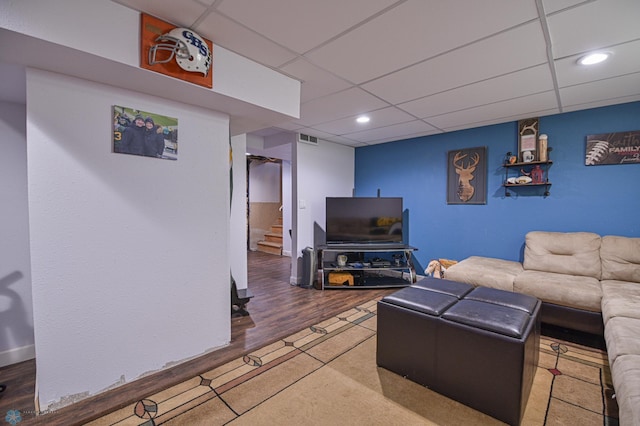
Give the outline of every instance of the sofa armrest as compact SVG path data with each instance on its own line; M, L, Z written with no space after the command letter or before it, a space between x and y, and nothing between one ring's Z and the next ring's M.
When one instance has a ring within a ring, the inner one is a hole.
M476 286L480 286L493 288L510 291L513 291L513 285L515 277L523 271L522 265L518 262L486 257L472 256L449 267L445 273L445 278L449 280L467 283Z

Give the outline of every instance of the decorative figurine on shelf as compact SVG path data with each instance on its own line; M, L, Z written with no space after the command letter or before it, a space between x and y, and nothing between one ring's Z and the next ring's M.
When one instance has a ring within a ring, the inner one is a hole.
M541 165L536 165L531 171L530 173L532 181L532 183L537 184L543 183L544 182L543 177L543 171L540 166Z

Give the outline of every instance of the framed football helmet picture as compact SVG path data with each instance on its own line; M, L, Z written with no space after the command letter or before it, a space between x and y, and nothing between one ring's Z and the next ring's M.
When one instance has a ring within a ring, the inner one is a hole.
M189 28L178 27L149 15L141 13L141 40L140 63L141 67L147 69L210 88L213 87L213 44Z

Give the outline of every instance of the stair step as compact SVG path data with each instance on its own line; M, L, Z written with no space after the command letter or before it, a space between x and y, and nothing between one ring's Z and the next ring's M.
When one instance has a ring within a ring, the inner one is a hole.
M259 251L267 253L281 255L282 253L282 244L266 241L259 241L257 244L258 248L258 252Z
M265 236L265 240L266 242L270 242L277 243L281 245L283 240L282 234L272 233L266 233Z
M273 247L281 247L281 244L274 242L263 241L259 241L258 244L259 245L263 245Z

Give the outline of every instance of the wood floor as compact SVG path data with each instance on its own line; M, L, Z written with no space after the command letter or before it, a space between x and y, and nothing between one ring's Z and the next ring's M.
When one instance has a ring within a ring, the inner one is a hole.
M8 410L19 410L22 414L20 425L42 424L51 425L80 425L166 388L172 386L241 356L248 352L261 347L373 298L392 293L398 289L316 290L289 285L290 269L290 258L258 252L248 252L248 287L255 296L247 306L250 316L232 318L231 344L224 348L174 367L129 383L117 388L83 400L56 412L34 416L35 360L30 360L0 369L0 382L8 386L0 398L0 415L3 420Z

